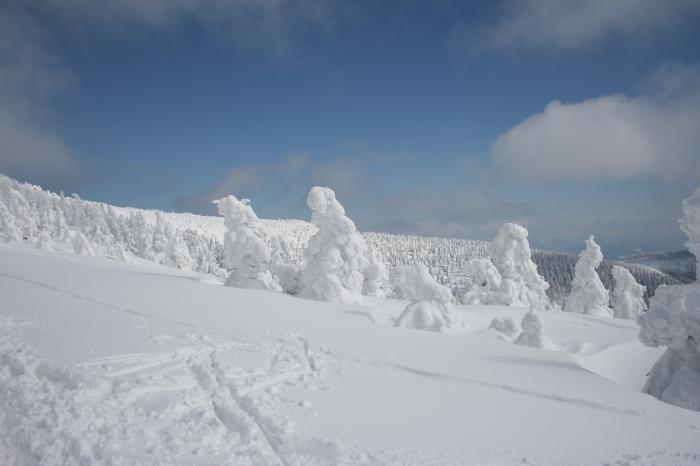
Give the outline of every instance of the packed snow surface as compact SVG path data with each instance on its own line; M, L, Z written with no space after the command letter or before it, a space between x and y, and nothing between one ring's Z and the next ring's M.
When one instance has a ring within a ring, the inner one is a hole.
M633 321L577 314L539 312L548 351L513 344L488 325L496 318L522 321L526 308L493 306L454 306L466 326L448 333L417 331L393 326L407 302L374 298L365 306L304 300L273 291L224 287L212 276L186 272L136 259L130 263L15 244L1 244L0 257L0 465L163 464L232 464L309 465L318 464L616 465L687 465L700 463L700 413L669 405L641 392L649 370L665 349L644 347L637 339L639 328Z

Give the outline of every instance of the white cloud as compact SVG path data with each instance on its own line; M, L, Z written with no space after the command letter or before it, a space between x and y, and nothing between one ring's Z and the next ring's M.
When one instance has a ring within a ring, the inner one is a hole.
M549 103L542 113L535 114L500 136L492 146L492 155L496 160L517 173L530 176L607 177L622 179L638 176L659 176L670 180L683 175L700 173L700 90L700 67L666 66L656 73L652 80L655 93L636 97L610 95L570 104L553 101Z
M492 50L534 50L563 51L579 49L593 45L613 36L637 37L667 29L684 20L687 16L700 13L700 3L695 0L523 0L510 0L507 4L503 15L493 26L476 31L463 31L457 34L457 40L468 49L485 51Z

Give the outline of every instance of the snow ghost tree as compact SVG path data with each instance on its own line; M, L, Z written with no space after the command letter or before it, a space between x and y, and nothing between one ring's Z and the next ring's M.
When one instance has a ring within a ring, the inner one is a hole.
M363 291L378 294L382 287L381 282L386 276L374 253L359 233L351 219L346 216L343 206L337 201L333 190L323 187L313 187L307 196L307 204L312 212L311 222L319 229L310 239L307 247L304 252L306 267L302 276L299 296L325 301L360 304L364 304Z
M615 265L612 269L612 274L615 281L615 286L612 295L612 307L615 318L628 319L636 320L646 309L646 304L644 300L644 294L646 287L637 283L635 279L628 270L623 267Z
M410 304L406 307L396 322L397 327L409 328L423 330L442 331L463 326L459 317L452 306L452 294L450 289L438 283L430 274L426 266L420 262L412 266L399 266L392 273L392 285L398 289L403 297L409 300Z
M681 229L687 234L688 238L686 245L690 251L695 255L696 259L700 259L700 187L692 195L682 201L683 216L680 222ZM696 279L700 281L700 260L696 260Z
M224 237L224 260L231 273L226 283L227 286L264 289L281 291L281 288L270 272L271 253L264 231L259 224L257 216L249 204L248 199L238 200L234 195L230 195L213 202L217 205L219 214L223 216L227 231Z
M496 294L492 299L492 304L499 304L528 307L534 310L551 310L556 308L545 293L550 286L539 273L535 264L531 258L531 252L528 240L528 231L522 226L512 223L506 223L500 228L496 237L489 246L489 253L492 261L501 278ZM494 284L498 281L493 278L490 278Z
M646 345L654 347L666 346L667 350L655 364L649 375L643 391L661 400L685 408L700 411L700 280L693 284L666 286L659 287L650 301L649 309L640 319L640 341ZM700 188L692 195L683 201L683 218L680 225L689 238L688 245L699 261L700 217Z
M525 314L521 322L522 331L515 341L516 344L541 349L544 347L543 327L543 322L538 312L534 310L532 310Z
M596 269L602 261L603 257L600 247L595 243L593 235L586 242L586 249L581 252L575 267L575 274L572 283L572 290L566 302L564 310L568 312L607 317L612 315L608 305L609 299L609 295L597 274Z

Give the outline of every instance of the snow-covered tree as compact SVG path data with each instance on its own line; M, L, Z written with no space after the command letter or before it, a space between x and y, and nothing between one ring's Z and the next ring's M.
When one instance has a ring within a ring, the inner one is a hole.
M549 285L539 273L531 257L531 251L528 240L528 231L522 226L512 223L506 223L500 228L496 237L490 245L489 252L492 260L501 277L499 292L499 297L503 304L528 307L534 310L551 310L555 308L546 294Z
M306 265L301 281L301 288L299 295L303 297L325 301L360 304L365 302L362 293L369 265L367 244L358 232L352 220L348 218L342 205L337 201L333 190L323 187L313 187L308 194L307 203L312 212L311 222L319 229L310 239L304 254Z
M655 294L650 301L649 309L640 319L640 341L646 345L653 347L666 346L667 350L655 364L649 374L644 391L661 400L684 408L700 411L700 275L695 284L664 286L657 289ZM700 263L700 242L700 188L692 195L683 201L683 210L684 216L681 220L681 227L688 236L688 245Z
M404 310L396 322L397 327L436 331L443 331L463 326L462 322L452 306L452 293L448 288L436 282L424 264L418 263L413 266L402 266L395 269L391 276L392 285L400 290L402 296L411 302Z
M637 282L628 270L621 266L613 265L612 272L615 282L615 286L612 295L612 307L615 318L628 319L636 320L647 308L644 298L645 287L637 283Z
M521 322L522 331L514 342L519 345L540 349L544 347L543 324L542 318L536 310L532 310L525 314Z
M149 259L159 263L167 263L166 252L168 245L167 232L168 234L168 226L165 222L160 212L156 212L156 220L152 235L150 235L152 242L149 251Z
M80 231L75 231L72 244L73 245L74 253L80 255L94 256L95 254L94 250L87 237Z
M696 279L700 281L700 188L697 188L694 193L682 201L683 216L680 221L680 227L685 232L688 237L686 244L691 253L695 254L696 260Z
M500 228L496 237L488 247L489 258L478 259L467 262L464 268L465 274L469 276L471 281L462 297L463 303L474 304L497 304L528 307L537 310L553 310L558 308L550 301L546 293L549 285L539 273L535 264L532 260L527 231L524 227L511 223L506 223Z
M367 264L364 277L362 292L364 295L382 298L386 297L389 286L389 277L388 272L384 263L377 255L373 247L366 247Z
M502 304L498 298L498 291L501 285L501 276L491 260L488 258L481 258L479 259L472 259L465 264L463 270L469 281L465 290L461 297L462 304L477 305Z
M283 291L270 272L271 252L263 229L258 222L258 218L247 199L238 200L235 196L230 195L213 202L217 205L219 214L223 216L227 231L224 238L224 249L226 266L232 269L226 284L230 286L246 288L254 288Z
M191 270L194 264L194 262L192 258L188 247L184 240L182 232L176 229L169 235L166 251L166 254L168 258L168 265L180 269L187 270Z
M595 243L593 235L586 240L586 249L581 252L575 268L575 273L572 285L572 290L566 302L564 310L568 312L607 317L612 315L610 308L608 306L609 298L609 294L602 283L596 269L602 261L603 257L600 247Z
M35 247L42 250L49 250L49 251L54 249L54 245L48 229L44 228L39 231L37 238L34 243Z
M700 411L700 283L685 285L661 286L651 300L649 309L640 320L640 341L646 345L653 347L666 346L667 350L655 364L649 374L644 391L661 400L681 407Z

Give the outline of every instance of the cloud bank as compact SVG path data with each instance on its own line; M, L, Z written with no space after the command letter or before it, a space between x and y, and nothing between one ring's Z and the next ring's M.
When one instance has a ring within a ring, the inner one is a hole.
M496 161L514 172L528 176L545 177L604 177L621 179L642 176L648 176L674 179L689 174L700 174L700 80L700 65L686 66L664 66L648 80L649 93L639 96L610 95L570 104L553 101L548 104L543 112L533 115L497 138L492 147L492 154Z

